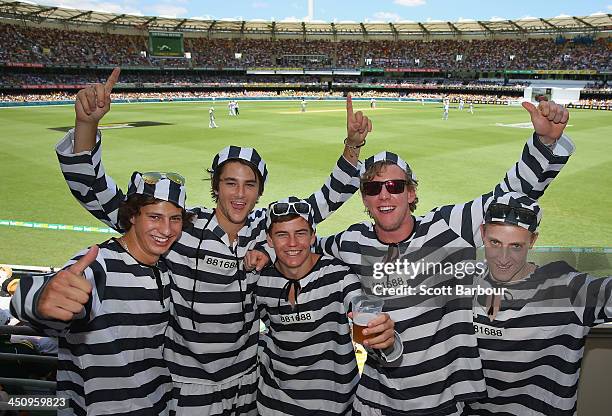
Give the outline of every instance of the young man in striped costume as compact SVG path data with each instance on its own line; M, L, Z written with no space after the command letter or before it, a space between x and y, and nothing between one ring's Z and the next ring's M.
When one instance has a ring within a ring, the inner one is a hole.
M211 172L212 185L211 193L216 203L216 208L195 207L190 210L197 218L165 256L173 273L171 318L167 332L164 354L174 381L178 415L219 415L256 415L257 365L257 346L259 334L259 318L254 301L257 275L245 272L242 260L248 250L265 241L266 209L253 209L263 191L268 172L264 161L254 149L229 145L214 157ZM110 92L119 75L119 69L115 69L105 85L97 84L78 92L75 106L77 115L75 130L68 133L56 148L64 176L73 194L92 215L119 230L116 207L124 195L106 173L101 162L101 135L97 128L99 121L110 109ZM358 164L359 151L372 127L371 122L359 112L353 114L350 96L347 100L347 135L344 152L324 185L306 199L313 207L315 223L323 221L357 190L359 173Z
M312 253L311 248L315 241L315 226L313 210L307 201L292 197L270 204L267 214L268 242L276 254L276 264L262 270L257 289L257 304L268 331L260 339L260 376L258 392L258 409L261 416L295 415L332 416L350 415L359 378L348 318L351 300L362 293L359 279L348 267L335 258ZM386 313L369 322L367 332L372 338L364 342L369 350L378 349L380 358L391 361L401 356L401 343L398 336L396 346L393 324Z
M531 117L535 132L524 148L520 159L493 190L467 203L437 207L421 216L412 215L418 201L416 193L417 179L407 163L393 153L383 152L365 160L366 172L362 175L361 188L363 202L374 223L365 222L352 225L344 232L322 239L318 244L321 250L344 261L359 275L365 292L385 297L385 311L389 313L404 344L402 361L398 365L386 366L368 358L356 395L354 410L361 415L459 415L464 403L484 397L486 390L472 323L471 303L451 298L424 298L400 292L410 286L435 287L453 283L453 276L431 274L417 268L428 263L444 265L474 258L475 247L482 245L479 228L483 221L485 211L493 196L513 191L522 192L535 199L539 198L567 161L574 148L570 139L562 135L569 116L564 108L554 103L544 102L537 108L528 102L523 104ZM381 276L373 272L386 263L396 264L399 259L415 272Z
M612 321L612 278L599 278L578 272L562 260L541 266L528 262L527 257L538 236L537 230L542 217L542 212L537 202L520 194L510 193L496 198L489 206L481 229L488 269L474 281L475 287L503 289L503 293L474 297L473 308L475 329L487 387L487 397L466 406L464 415L481 415L502 414L506 415L569 416L576 414L577 392L581 362L586 337L591 327L604 322Z
M11 307L13 315L48 333L59 338L57 385L57 396L66 399L66 408L59 411L59 415L169 415L171 410L173 386L171 376L163 357L164 335L170 316L170 277L167 265L162 256L181 235L182 227L190 223L190 215L184 210L185 196L184 179L178 174L153 172L145 173L133 172L126 199L119 208L119 217L125 233L121 238L114 238L80 253L69 262L65 269L52 278L25 276L20 281L19 289L13 297Z

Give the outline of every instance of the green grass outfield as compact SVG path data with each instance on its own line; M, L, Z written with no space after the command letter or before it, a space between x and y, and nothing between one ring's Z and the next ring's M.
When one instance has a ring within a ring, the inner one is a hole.
M226 101L215 103L218 129L208 129L208 103L116 104L103 121L107 124L146 121L169 123L161 126L113 129L104 131L104 157L106 169L120 185L125 186L133 170L168 170L181 172L188 180L188 205L212 206L205 172L215 153L228 144L256 147L268 163L270 175L260 206L289 194L306 195L319 187L342 150L345 133L344 102L309 101L306 113L299 113L299 102L240 102L240 117L228 117ZM476 106L474 115L452 108L448 122L441 121L442 110L439 104L378 102L378 108L372 112L365 101L355 103L355 109L363 109L373 119L374 129L362 151L362 159L386 148L399 153L410 163L420 180L418 214L438 205L466 201L490 190L517 159L531 130L495 125L529 122L528 113L520 107ZM0 219L59 224L101 226L70 195L60 173L53 147L63 134L50 128L74 125L74 114L72 105L24 108L0 108L0 178ZM612 246L611 196L612 172L612 112L573 110L567 131L577 145L576 153L542 200L545 214L538 245L601 247ZM81 248L110 237L104 234L18 227L0 225L0 263L37 265L41 266L60 265ZM318 228L321 235L339 231L351 224L366 218L358 195Z

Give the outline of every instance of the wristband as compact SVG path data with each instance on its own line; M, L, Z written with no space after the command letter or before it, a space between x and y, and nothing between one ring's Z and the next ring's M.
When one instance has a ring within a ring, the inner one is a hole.
M344 145L350 149L358 149L362 147L366 144L366 140L364 138L364 141L358 145L352 145L347 143L348 139L348 137L344 139Z

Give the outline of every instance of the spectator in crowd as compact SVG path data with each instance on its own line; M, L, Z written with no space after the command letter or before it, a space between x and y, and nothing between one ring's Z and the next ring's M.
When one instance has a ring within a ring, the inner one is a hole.
M169 367L174 384L174 395L180 415L230 413L253 415L257 412L255 400L257 385L257 346L259 334L259 317L255 304L256 274L246 273L242 260L248 250L265 241L265 227L266 209L253 209L263 190L267 172L266 164L254 149L228 146L215 156L211 167L212 195L216 203L216 209L197 207L190 210L196 217L193 225L188 227L179 240L164 257L173 271L171 316L165 339L164 357ZM110 91L120 75L116 68L106 85L95 85L79 92L76 105L77 124L57 146L58 156L68 184L74 187L74 194L87 209L92 209L92 214L118 230L122 229L117 220L117 202L123 198L123 193L105 173L101 160L101 137L97 128L99 121L110 109ZM319 223L334 211L357 190L359 151L371 129L371 122L359 112L353 114L350 96L347 100L347 135L344 152L326 183L316 192L307 198L315 214L315 222ZM75 182L72 172L83 172ZM89 202L102 199L107 202L98 205Z
M488 207L481 230L488 269L473 282L478 287L501 290L502 294L475 296L473 304L474 326L487 387L487 396L466 406L464 415L509 414L542 416L576 414L577 390L586 337L591 327L601 323L612 321L612 277L600 278L579 272L563 261L540 265L528 262L527 255L537 240L542 211L537 202L521 194L510 193L497 196Z
M299 416L306 414L329 415L350 415L359 377L351 336L348 317L351 301L362 292L359 279L348 267L332 257L311 253L311 247L315 240L314 215L309 202L295 197L271 203L267 212L267 241L275 251L276 263L262 271L257 290L257 302L261 317L268 330L260 341L260 375L258 391L258 407L260 415L282 414ZM368 340L364 341L369 351L383 362L391 362L401 356L401 342L393 330L393 323L386 313L368 322Z
M65 398L68 409L60 413L101 415L109 413L127 415L142 412L168 415L172 408L172 378L163 357L164 336L170 315L170 271L161 257L181 235L183 226L190 224L190 216L184 209L185 197L184 179L176 173L134 172L130 181L127 197L119 209L119 216L126 232L119 238L114 238L80 253L69 262L63 271L51 278L24 276L12 302L12 312L20 319L53 335L58 335L60 340L58 382L58 397Z
M482 245L479 229L487 209L494 197L511 191L524 193L535 199L539 198L575 149L570 139L563 135L569 116L567 110L554 103L542 102L537 109L531 102L522 104L530 115L535 132L524 148L520 159L493 190L467 203L436 208L421 216L412 216L418 202L416 177L410 166L397 155L389 152L382 152L367 159L361 181L362 200L374 223L366 222L352 225L346 231L321 239L317 244L318 250L343 260L359 276L365 293L384 297L386 310L396 324L404 345L404 354L398 365L389 367L367 359L354 402L354 411L362 415L391 414L395 415L430 414L460 415L465 402L485 397L486 387L472 326L472 305L449 298L442 302L400 292L407 287L435 287L453 281L454 275L429 275L427 270L407 274L385 272L383 277L373 274L379 266L404 260L413 264L421 262L454 263L474 258L473 248Z

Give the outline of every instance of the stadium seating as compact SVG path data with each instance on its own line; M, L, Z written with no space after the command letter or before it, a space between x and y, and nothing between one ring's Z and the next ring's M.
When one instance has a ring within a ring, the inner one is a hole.
M303 66L315 68L327 67L342 68L363 67L366 58L372 59L371 65L379 67L423 68L485 70L514 69L594 69L600 71L612 71L612 62L606 39L599 39L592 44L566 42L558 45L553 39L437 40L426 42L418 40L376 40L364 42L349 40L330 41L326 40L311 40L225 39L201 37L185 39L185 51L191 53L191 61L186 60L152 59L141 56L141 51L147 51L147 38L140 36L29 27L0 24L0 35L3 40L3 47L0 53L0 61L9 62L34 63L62 65L79 64L103 65L185 67L256 67L291 66L288 56L325 56L330 59L326 62L307 61ZM235 53L241 53L240 59L235 57Z
M587 107L611 106L611 94L604 75L593 78L593 74L604 74L612 71L612 63L609 38L600 38L591 43L565 41L559 42L552 38L471 39L397 40L296 39L228 38L189 35L184 38L184 49L192 58L154 58L148 52L148 38L143 35L112 34L94 25L86 31L0 23L0 35L4 41L0 52L0 101L42 101L71 100L78 88L105 80L110 66L124 67L118 91L123 98L133 100L148 98L279 95L327 95L352 91L365 96L423 98L440 98L450 95L459 100L459 93L465 100L502 101L521 98L529 80L514 80L506 71L557 70L562 77L569 71L584 71L579 79L592 82L580 104ZM248 69L279 68L285 67L317 70L346 69L347 73L333 76L313 75L249 74Z

